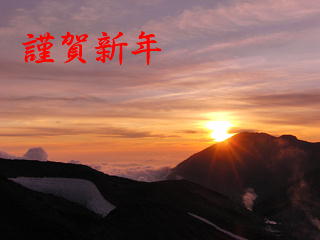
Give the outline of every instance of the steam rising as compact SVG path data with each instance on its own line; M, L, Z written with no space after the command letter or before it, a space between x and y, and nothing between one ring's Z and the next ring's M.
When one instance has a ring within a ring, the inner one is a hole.
M242 197L243 205L244 203L245 208L251 211L253 210L254 200L255 202L255 200L258 196L255 192L253 188L247 188L245 191L245 192Z

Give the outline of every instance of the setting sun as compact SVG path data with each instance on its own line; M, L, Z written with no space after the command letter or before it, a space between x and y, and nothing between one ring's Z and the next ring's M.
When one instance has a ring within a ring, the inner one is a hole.
M230 128L233 126L229 121L211 121L206 123L206 127L210 130L212 131L210 135L211 137L214 141L219 142L223 141L234 135L234 134L229 133Z

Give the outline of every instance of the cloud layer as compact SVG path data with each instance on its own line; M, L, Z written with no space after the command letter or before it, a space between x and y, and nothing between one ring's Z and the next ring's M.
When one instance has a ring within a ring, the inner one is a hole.
M50 152L53 159L62 160L93 158L112 162L122 159L141 161L150 152L157 166L160 161L172 166L194 152L210 144L209 133L204 127L206 120L228 120L233 122L236 129L255 129L275 134L291 133L309 141L318 141L320 112L319 81L320 3L312 0L300 1L271 0L187 1L154 0L150 1L72 0L32 0L27 3L7 2L0 3L0 48L2 53L0 59L0 134L1 148L19 153L23 149L41 145ZM23 45L27 33L39 34L49 32L57 37L52 52L56 59L55 64L24 64L23 59ZM124 55L124 64L120 67L116 61L105 64L96 64L94 47L97 43L96 39L103 30L113 35L120 31L125 33L123 40L130 44ZM91 36L84 47L84 56L89 64L64 64L67 49L61 46L59 37L68 31L79 34L86 33ZM144 56L134 56L129 52L136 48L137 35L141 30L155 34L162 52L152 54L152 64L146 67Z
M20 160L18 159L27 160L31 160L44 161L48 161L48 155L44 149L40 147L36 147L34 148L30 148L30 149L26 151L24 155L20 157L21 156L17 156L1 151L0 152L0 158L5 159Z

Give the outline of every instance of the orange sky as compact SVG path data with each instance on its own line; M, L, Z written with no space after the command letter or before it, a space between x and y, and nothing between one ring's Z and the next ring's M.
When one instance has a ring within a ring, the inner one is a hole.
M308 141L320 141L320 86L319 82L320 46L320 2L311 0L303 1L265 0L257 1L223 0L184 1L156 0L122 1L96 0L85 1L79 0L38 0L22 1L0 2L0 48L2 53L0 57L0 150L21 156L30 147L41 146L47 151L51 160L64 161L79 160L85 163L135 163L159 166L172 166L194 153L212 144L210 130L205 127L208 121L229 121L234 125L233 132L250 131L263 131L274 135L291 134ZM50 64L24 64L22 42L26 41L26 33L41 34L48 32L57 37L52 53L57 62ZM95 62L94 48L97 37L103 30L113 35L120 31L125 34L123 40L130 44L124 51L124 63L120 67L117 60L103 64ZM68 31L79 34L86 33L91 37L84 47L84 57L88 60L88 64L76 63L64 64L67 49L59 45L59 37ZM144 56L133 56L127 53L136 48L136 39L141 30L155 34L162 52L152 53L151 66L146 66Z

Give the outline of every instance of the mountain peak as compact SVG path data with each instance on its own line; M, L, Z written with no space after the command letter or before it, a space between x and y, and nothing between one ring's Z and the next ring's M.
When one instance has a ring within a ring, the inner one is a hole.
M173 168L169 177L171 179L182 178L200 184L227 196L239 203L249 202L253 206L249 209L269 218L276 217L278 222L286 222L290 218L291 224L297 229L302 225L301 229L307 229L310 233L314 231L313 229L314 223L307 219L320 219L320 215L315 215L316 210L320 212L319 206L317 205L320 200L318 193L320 178L319 170L320 150L320 144L303 141L292 135L284 135L277 137L265 133L249 132L244 132L235 135L224 142L215 144L193 155ZM302 239L303 232L298 230L296 233L298 239ZM301 220L303 217L305 221Z
M243 139L253 139L251 140L258 139L274 139L275 137L269 134L262 132L240 132L231 137L230 139L236 140Z

